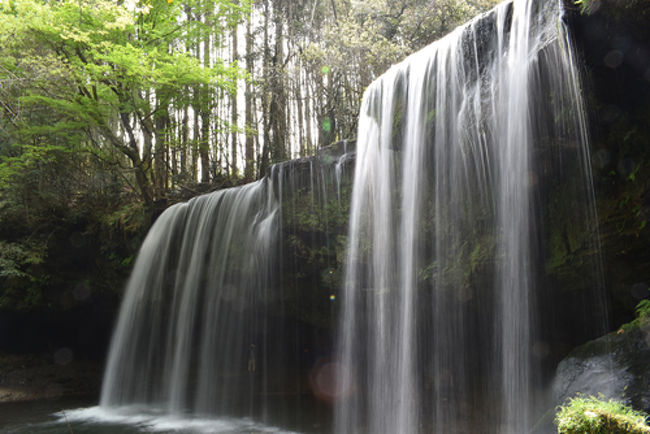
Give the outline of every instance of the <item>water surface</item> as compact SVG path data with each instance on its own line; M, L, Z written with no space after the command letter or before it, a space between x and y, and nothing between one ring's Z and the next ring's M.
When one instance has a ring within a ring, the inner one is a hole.
M30 402L0 404L0 432L11 434L70 434L91 434L112 433L119 434L142 433L217 433L221 434L256 433L321 433L330 432L326 422L328 408L317 403L298 402L297 398L288 400L294 411L293 420L299 420L292 426L286 426L262 423L246 417L241 418L208 416L189 416L181 414L171 415L163 409L159 410L149 407L128 406L108 409L95 405L88 399L77 398L62 400L46 400ZM280 417L276 415L277 421L280 422Z

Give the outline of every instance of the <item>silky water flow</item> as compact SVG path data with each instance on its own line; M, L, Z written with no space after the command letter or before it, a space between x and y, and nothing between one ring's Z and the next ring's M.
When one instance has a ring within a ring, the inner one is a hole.
M265 350L257 335L268 318L267 306L272 297L267 287L272 278L272 250L276 241L278 204L267 179L242 187L218 191L169 208L157 220L143 243L127 286L107 362L100 404L106 406L137 404L157 405L166 412L187 412L209 414L248 412L247 403L240 401L254 385L240 379L235 373L262 369L264 361L255 356Z
M500 5L391 68L367 88L360 113L343 302L338 345L340 365L339 400L335 415L336 433L415 433L419 432L520 434L529 432L541 414L552 361L545 339L558 322L539 309L546 305L544 274L553 226L548 211L559 191L563 191L563 216L574 219L592 235L585 243L595 252L583 276L593 281L592 311L603 315L594 202L581 92L573 52L559 1L514 0Z
M112 340L105 372L98 414L110 421L133 420L166 424L170 417L178 427L186 420L190 431L200 421L215 432L233 432L274 428L251 423L258 422L288 427L321 426L328 410L323 410L316 399L304 396L318 393L327 394L327 385L320 391L306 386L305 372L331 343L318 328L295 320L295 311L314 316L331 316L332 275L336 256L334 238L345 233L343 226L342 189L348 190L353 154L343 147L321 150L317 156L273 165L268 177L251 184L213 192L170 207L157 218L141 247L127 286ZM319 252L327 269L309 273L297 258L301 248ZM311 289L310 293L297 293L303 286Z
M564 326L562 314L553 312L552 288L547 275L559 221L575 221L585 230L582 248L590 252L578 271L593 289L579 302L588 336L592 324L603 322L597 230L583 104L573 50L559 1L513 0L500 5L391 68L367 88L361 108L356 152L332 158L327 169L317 158L274 165L268 178L248 185L215 192L169 208L158 219L144 241L128 283L110 349L101 396L101 409L145 407L166 414L194 417L212 415L266 419L285 394L304 394L296 370L312 337L285 320L289 296L295 313L322 316L320 294L284 293L304 285L304 264L296 260L300 237L311 237L312 248L325 245L328 252L314 289L333 283L336 256L331 235L343 220L342 173L355 161L342 294L331 288L332 315L338 315L335 356L327 371L336 374L336 389L327 396L334 404L333 432L379 434L432 432L521 434L530 431L549 404L544 396L558 358L548 344ZM303 212L305 191L313 217Z

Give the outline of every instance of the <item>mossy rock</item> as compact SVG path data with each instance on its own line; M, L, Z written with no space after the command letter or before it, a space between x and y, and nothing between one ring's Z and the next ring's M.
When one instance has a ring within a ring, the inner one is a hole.
M608 399L616 399L645 411L650 411L650 317L643 317L621 327L616 331L589 342L575 349L558 365L554 387L556 402L560 403L577 394L592 395L601 395Z
M560 407L555 419L559 434L646 434L650 434L650 426L646 423L648 415L640 411L635 410L619 402L613 400L605 401L590 397L586 398L577 397L568 401L566 405Z

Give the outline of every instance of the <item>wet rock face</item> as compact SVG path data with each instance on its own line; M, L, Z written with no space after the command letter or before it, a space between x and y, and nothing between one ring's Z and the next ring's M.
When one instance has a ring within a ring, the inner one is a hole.
M650 2L643 0L585 0L586 14L570 13L570 29L584 65L583 75L585 102L588 113L588 127L591 140L591 160L599 217L599 226L606 283L610 304L611 327L631 320L633 309L642 297L647 296L647 286L650 281L650 251L647 247L650 242L650 179L650 126L648 122L650 111ZM563 265L572 263L557 254ZM560 273L572 269L557 267Z
M558 366L553 389L556 403L560 404L579 393L588 396L592 395L621 400L635 408L650 412L650 317L629 327L607 335L578 347L567 356Z
M647 224L650 219L650 181L646 174L650 172L650 125L647 121L650 111L650 28L647 24L650 17L650 2L633 0L623 3L613 0L590 0L585 14L571 14L570 27L584 63L584 87L591 143L591 158L599 217L599 227L610 314L609 328L630 320L635 306L642 299L648 297L648 283L650 279L650 233ZM558 364L553 389L553 396L557 405L579 393L618 399L638 409L650 411L650 318L636 320L619 330L575 348Z
M584 60L585 94L589 120L589 132L592 139L591 154L599 217L599 227L610 312L610 327L630 320L636 303L648 296L647 288L650 277L650 252L647 248L650 236L646 221L650 220L650 183L646 175L650 167L650 126L647 121L650 110L650 29L647 24L650 13L650 2L630 1L623 5L611 0L594 1L585 15L573 14L571 21L572 33ZM650 410L650 319L635 321L619 330L575 348L557 367L552 394L557 405L579 393L618 399L638 409Z

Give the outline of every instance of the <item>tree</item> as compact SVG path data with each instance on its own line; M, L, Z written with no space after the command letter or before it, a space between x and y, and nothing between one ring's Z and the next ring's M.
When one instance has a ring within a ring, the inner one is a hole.
M195 52L187 51L185 40L195 40L204 33L223 35L246 13L247 3L222 0L207 3L222 15L224 25L210 28L184 14L185 8L200 11L203 5L191 1L182 3L164 1L118 3L104 0L47 2L36 0L0 1L0 308L28 309L55 305L66 299L60 294L75 287L74 279L88 279L90 272L101 276L96 285L119 289L142 234L152 220L148 217L155 201L166 197L173 182L191 178L186 172L191 152L188 148L197 132L184 121L203 104L212 107L213 101L193 102L191 90L198 87L233 92L236 78L242 75L241 69L215 59L205 66ZM81 238L94 247L75 257L75 250L65 247Z
M124 169L126 176L133 179L135 187L144 203L150 205L168 191L166 175L163 171L167 152L164 143L168 123L170 106L182 111L190 101L185 97L177 97L189 88L208 90L214 88L234 92L236 78L242 74L238 67L227 65L218 59L205 62L183 49L182 40L200 35L206 24L183 15L183 4L161 0L144 3L120 4L105 0L67 1L48 3L32 0L18 0L2 6L3 50L4 67L14 76L38 81L20 96L22 103L60 113L60 120L49 128L60 134L84 135L85 150ZM246 9L238 2L219 0L210 4L227 17L226 23L235 23ZM193 110L200 113L209 113L209 96L204 96ZM30 65L48 65L48 70L33 78L34 70ZM42 134L44 125L29 124L34 134ZM158 170L153 169L156 157ZM207 118L201 123L209 124Z

